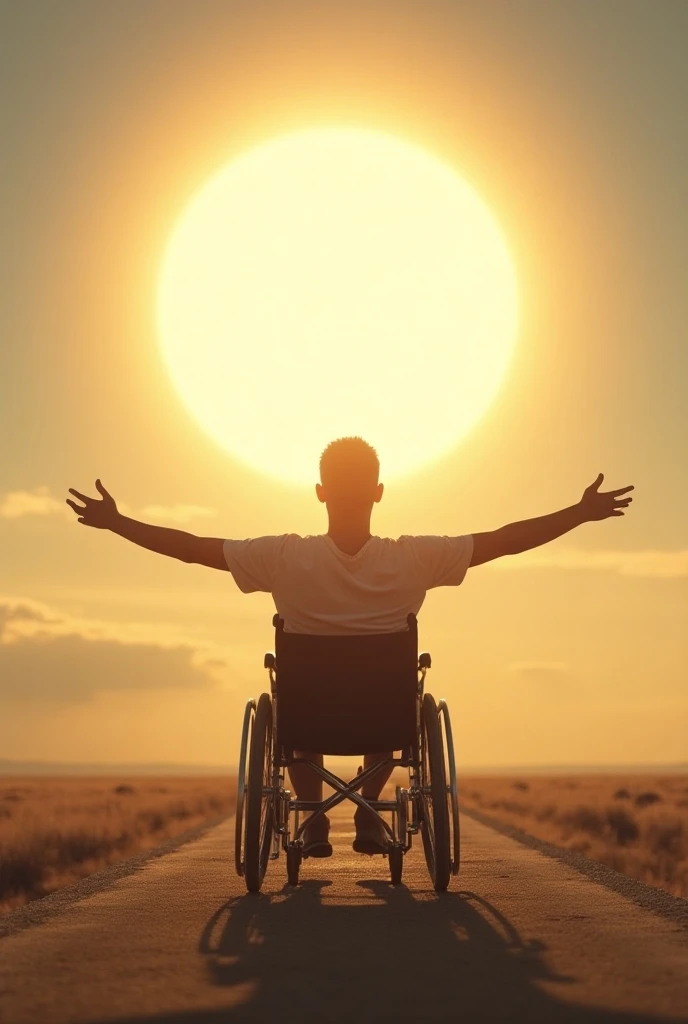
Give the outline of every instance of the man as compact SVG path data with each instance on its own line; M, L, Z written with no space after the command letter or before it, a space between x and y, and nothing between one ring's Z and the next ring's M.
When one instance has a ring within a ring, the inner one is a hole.
M181 560L231 572L241 592L270 591L287 632L330 634L391 633L406 629L408 612L418 613L429 588L460 585L469 567L546 544L585 522L620 516L633 499L624 497L633 487L600 493L602 474L585 490L579 503L551 514L507 525L494 531L456 536L400 536L397 540L370 535L371 508L383 498L383 484L378 482L379 462L375 449L358 437L344 437L330 443L321 456L317 498L327 506L328 533L304 536L289 534L242 540L200 537L182 531L142 523L122 515L99 479L95 482L102 499L90 498L72 488L68 490L85 504L66 499L82 524L109 530L141 546ZM384 853L385 837L378 818L357 807L354 849L364 854ZM294 765L290 770L291 783L300 800L322 800L322 782L306 765ZM328 818L319 816L304 836L304 856L331 856ZM385 769L368 781L361 794L369 800L377 799L392 770ZM389 753L366 754L365 766L393 756ZM316 752L298 752L301 757L322 764L322 755Z

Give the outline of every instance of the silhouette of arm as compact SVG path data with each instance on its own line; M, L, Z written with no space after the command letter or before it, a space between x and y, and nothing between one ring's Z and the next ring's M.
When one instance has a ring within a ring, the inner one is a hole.
M473 534L474 545L471 566L475 566L502 556L516 554L550 542L585 522L600 520L624 515L623 509L631 503L632 497L621 497L634 488L632 486L608 492L600 492L599 487L603 479L601 472L595 481L585 491L580 501L576 504L548 515L513 523L494 531Z
M103 499L91 498L72 488L68 490L85 504L80 506L68 498L66 502L78 516L78 523L96 528L109 530L149 550L190 563L203 564L220 570L229 571L223 552L223 539L202 537L178 530L144 523L123 515L117 509L115 501L98 479L95 484Z

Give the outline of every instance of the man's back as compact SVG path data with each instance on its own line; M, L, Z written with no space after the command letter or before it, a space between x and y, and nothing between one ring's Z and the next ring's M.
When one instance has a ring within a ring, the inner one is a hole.
M396 539L371 536L354 555L340 550L328 534L312 535L283 534L243 540L224 540L223 551L227 564L239 588L245 593L260 591L272 593L278 613L284 619L286 632L318 634L357 634L396 632L406 629L408 612L418 613L428 589L439 586L455 586L463 582L473 551L473 536L403 536Z

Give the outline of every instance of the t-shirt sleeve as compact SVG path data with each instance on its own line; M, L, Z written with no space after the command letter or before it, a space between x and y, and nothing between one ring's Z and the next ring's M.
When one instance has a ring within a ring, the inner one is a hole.
M403 538L411 548L416 571L423 586L427 590L441 586L456 586L461 584L470 565L473 552L473 535L456 536L411 536Z
M278 560L287 535L275 535L241 540L227 539L223 540L223 554L229 570L232 574L237 585L242 592L249 593L258 591L272 592Z

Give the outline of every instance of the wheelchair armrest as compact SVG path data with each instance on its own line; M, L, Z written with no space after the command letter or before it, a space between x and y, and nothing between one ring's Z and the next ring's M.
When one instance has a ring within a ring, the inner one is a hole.
M422 652L419 656L418 666L419 670L425 669L429 669L431 666L431 656L429 652Z
M274 669L276 661L274 652L266 652L264 656L264 669Z

